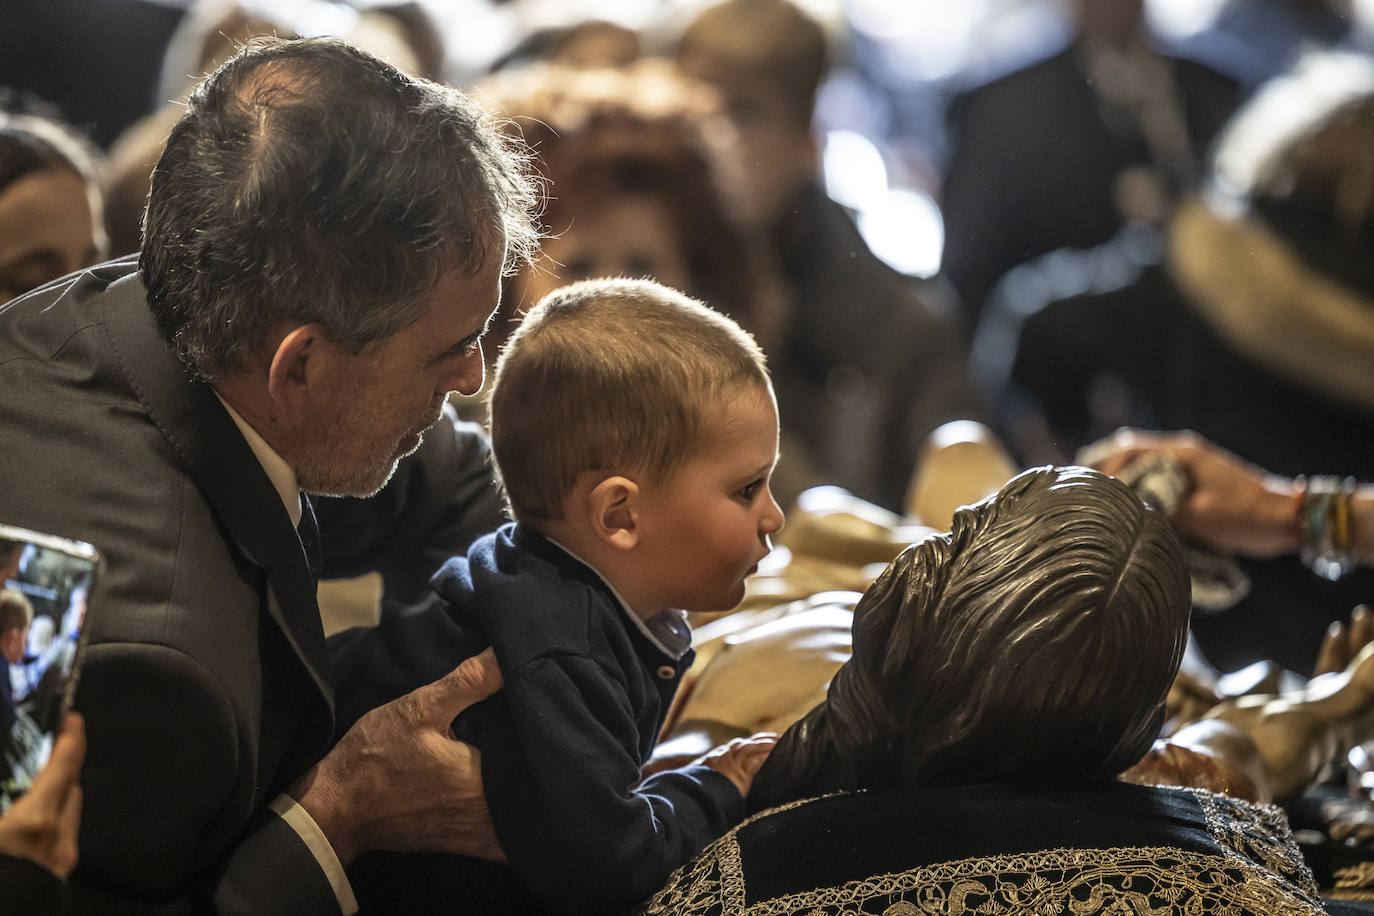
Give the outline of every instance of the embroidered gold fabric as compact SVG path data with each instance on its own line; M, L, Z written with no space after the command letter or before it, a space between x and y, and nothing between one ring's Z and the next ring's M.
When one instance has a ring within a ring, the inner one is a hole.
M1200 789L1189 789L1202 808L1210 832L1222 847L1234 854L1259 863L1267 870L1291 882L1306 895L1314 900L1320 898L1314 876L1292 836L1285 813L1278 806L1256 804Z
M1198 791L1209 831L1222 847L1222 854L1202 854L1169 847L1132 847L1101 849L1059 849L950 861L749 904L736 828L679 871L643 911L654 916L932 916L963 914L1068 914L1075 916L1168 916L1172 914L1217 914L1221 916L1308 916L1323 913L1312 875L1290 837L1283 813L1273 806L1258 806Z
M1351 866L1335 870L1334 875L1334 885L1327 895L1340 900L1374 901L1374 862L1361 862Z

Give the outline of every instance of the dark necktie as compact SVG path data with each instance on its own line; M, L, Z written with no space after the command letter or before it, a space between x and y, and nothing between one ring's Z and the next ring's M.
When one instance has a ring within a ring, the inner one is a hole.
M321 562L321 551L319 531L313 508L306 494L303 491L300 495L301 511L301 519L297 526L298 532L312 576L317 578Z

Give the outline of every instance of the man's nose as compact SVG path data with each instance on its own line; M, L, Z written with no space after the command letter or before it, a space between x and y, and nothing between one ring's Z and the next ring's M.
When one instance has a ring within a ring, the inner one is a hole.
M483 350L479 341L472 353L460 360L454 371L442 380L443 394L454 391L466 396L474 395L480 391L484 383L485 375L485 362Z

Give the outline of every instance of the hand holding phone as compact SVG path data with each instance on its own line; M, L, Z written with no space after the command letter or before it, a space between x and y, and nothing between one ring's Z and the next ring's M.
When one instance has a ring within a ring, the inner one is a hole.
M86 618L88 597L98 571L100 557L91 545L0 523L0 813L27 792L52 751L56 734L71 706L77 684Z

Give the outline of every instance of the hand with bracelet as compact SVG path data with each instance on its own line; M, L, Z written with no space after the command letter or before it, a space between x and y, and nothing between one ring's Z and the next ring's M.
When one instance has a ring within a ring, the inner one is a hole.
M1315 477L1288 479L1270 473L1231 454L1193 432L1158 433L1124 429L1093 448L1106 453L1093 463L1102 472L1116 476L1142 458L1164 455L1177 462L1191 479L1191 487L1172 518L1182 533L1217 551L1263 558L1299 552L1311 569L1333 579L1361 564L1374 563L1374 485L1357 485L1353 478Z

